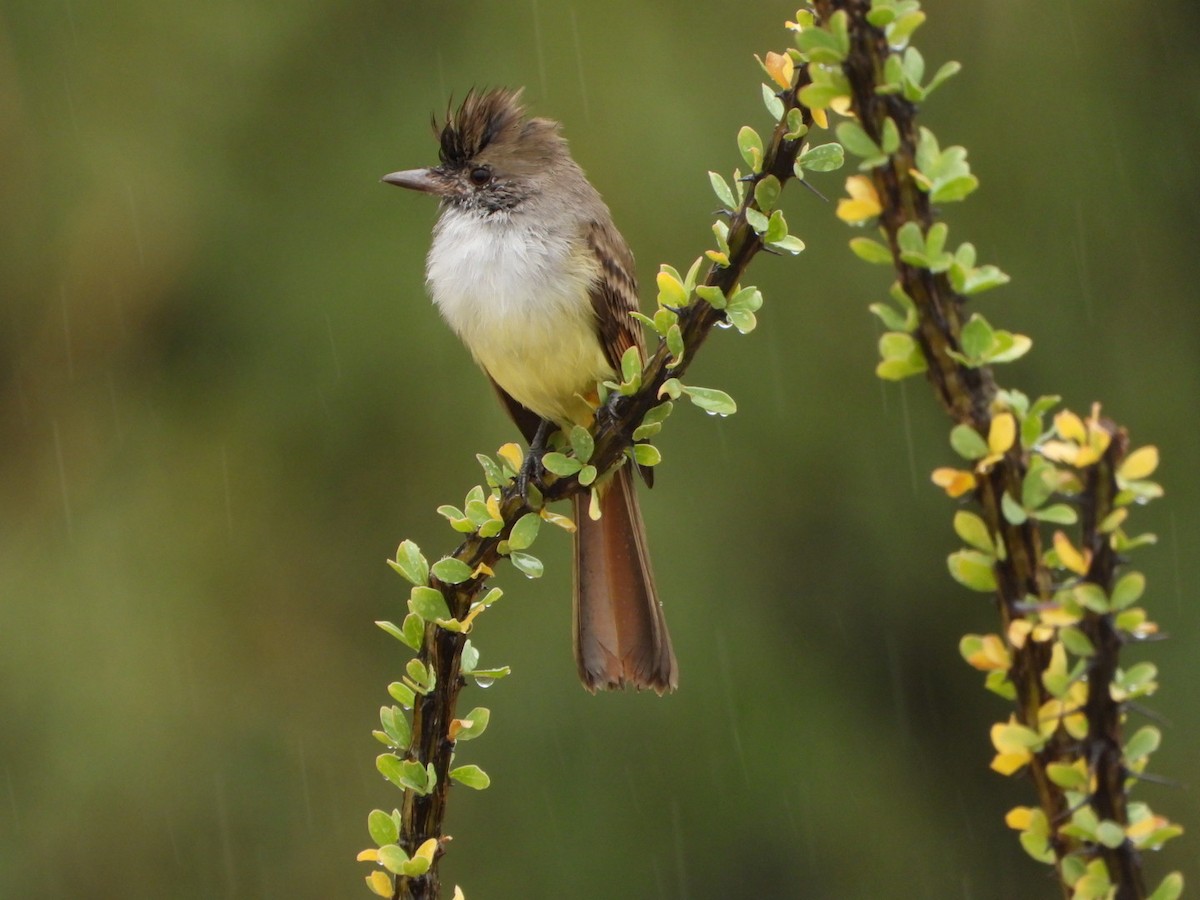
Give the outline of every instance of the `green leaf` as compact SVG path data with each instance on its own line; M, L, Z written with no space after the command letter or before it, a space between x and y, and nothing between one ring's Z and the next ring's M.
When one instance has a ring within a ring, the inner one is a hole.
M838 124L835 132L838 140L846 150L862 158L873 157L881 155L882 151L879 145L871 138L856 120L847 120Z
M1125 834L1123 829L1117 822L1110 820L1104 820L1098 824L1095 833L1097 841L1104 846L1114 849L1121 846L1125 841Z
M807 57L810 61L821 64L836 65L842 62L845 57L845 52L842 48L838 38L830 32L818 27L805 29L796 36L796 43L798 47Z
M473 571L469 565L458 559L451 557L447 557L440 560L431 567L431 573L442 582L448 584L459 584L471 579Z
M1046 768L1046 774L1053 783L1067 790L1075 790L1086 789L1088 782L1088 775L1069 764L1063 763L1049 763Z
M783 118L786 108L783 102L773 89L767 85L763 83L762 92L764 105L770 116L776 120Z
M389 684L387 689L390 696L406 709L411 709L415 700L415 694L409 686L401 682L393 682Z
M1145 576L1139 572L1129 572L1119 579L1113 587L1111 599L1111 608L1115 611L1123 610L1137 602L1144 593L1146 581Z
M442 505L437 508L437 512L448 520L454 530L465 533L471 532L475 530L475 526L465 515L462 511L451 505Z
M871 264L891 264L893 260L890 249L883 244L872 239L860 236L852 239L849 243L851 251L861 259ZM896 330L902 330L898 326Z
M398 839L398 829L392 816L384 811L377 809L368 814L368 829L372 840L379 846L395 843Z
M996 590L997 584L994 569L994 558L978 551L962 550L948 556L948 566L951 576L961 584L972 590L982 592L991 592Z
M411 728L403 711L399 707L380 707L380 719L383 731L389 740L392 746L402 749L407 749L412 741Z
M585 465L580 470L578 478L580 484L586 486L591 485L596 479L598 475L597 469L591 465Z
M419 658L412 658L406 663L405 672L415 685L424 692L432 690L436 685L436 673L430 669Z
M869 305L868 309L879 318L885 327L897 332L904 332L906 329L906 317L889 305L882 303L874 303Z
M924 92L927 97L931 93L944 82L958 73L962 68L961 64L956 61L948 61L941 66L930 81L925 85Z
M415 585L424 585L428 583L429 571L429 565L416 544L410 540L405 540L400 544L394 561L389 561L390 566Z
M889 117L884 120L882 128L880 148L884 153L890 155L895 153L899 148L901 139L898 127L893 119Z
M570 430L569 439L575 457L581 462L586 463L594 451L594 440L588 430L575 424ZM632 367L635 373L640 374L640 362L635 355ZM621 364L626 365L624 356Z
M815 172L826 172L840 169L844 164L844 150L840 144L831 142L807 148L800 155L797 161L797 167Z
M510 549L514 551L524 550L531 546L536 538L541 524L541 517L535 513L527 513L516 522L510 532L508 539Z
M443 594L438 590L431 587L417 586L411 590L409 601L409 610L425 621L434 621L438 619L449 620L452 616Z
M542 463L546 470L560 477L568 477L575 474L582 468L582 464L578 460L558 452L551 452L543 455Z
M1026 508L1035 509L1043 505L1057 489L1059 481L1058 472L1055 466L1041 456L1034 455L1031 458L1028 470L1022 481L1022 503Z
M397 844L393 842L387 845L378 848L378 858L381 865L394 874L401 874L404 870L405 866L410 860L404 850Z
M969 360L974 361L982 360L991 348L994 341L994 335L992 327L980 314L974 313L962 329L961 342L963 355Z
M479 766L471 764L459 767L451 770L449 774L451 778L473 789L480 790L486 789L490 784L490 777Z
M1149 900L1177 900L1182 894L1184 883L1183 876L1178 872L1173 872L1167 875L1149 898Z
M709 176L712 188L718 199L726 209L733 209L738 205L734 198L733 193L728 184L722 176L716 172L710 171Z
M419 651L424 641L425 622L418 616L410 613L403 620L400 639L413 650Z
M954 202L964 199L976 190L980 184L978 179L973 173L948 179L940 182L935 182L935 187L930 193L930 200L935 203Z
M1059 639L1067 650L1076 657L1088 658L1095 655L1095 648L1090 639L1079 629L1075 627L1062 627L1058 633Z
M479 686L485 688L490 686L494 681L511 674L511 668L508 666L486 669L477 669L469 673L476 681Z
M489 456L482 454L477 454L476 458L485 473L485 478L488 484L493 487L497 487L506 483L509 479L498 464Z
M1005 492L1001 498L1001 507L1002 513L1006 521L1013 525L1021 525L1028 519L1028 513L1017 501L1013 499L1009 493Z
M722 416L727 416L736 412L736 403L728 394L718 389L706 388L688 385L682 387L682 392L687 394L692 403L709 413Z
M724 309L727 303L725 296L720 287L711 285L701 285L696 288L696 292L699 297L707 302L716 309Z
M770 245L773 249L793 255L797 255L805 249L805 245L803 241L794 235L788 234L777 240L771 241Z
M925 253L925 241L919 225L915 222L907 221L897 231L896 238L898 247L902 255L924 259Z
M778 178L773 175L767 175L757 181L754 187L754 198L760 209L765 213L769 213L774 209L781 192L781 185Z
M1142 759L1154 753L1160 746L1162 735L1159 729L1150 725L1142 726L1129 740L1123 750L1126 763L1132 763Z
M632 454L634 459L639 465L646 466L654 466L659 464L662 458L659 450L651 444L635 444L632 449Z
M756 233L761 235L767 231L770 225L768 217L759 211L748 207L743 211L747 222Z
M510 560L517 569L530 578L539 578L543 573L543 564L539 559L529 554L517 551L510 552Z
M974 460L979 459L987 455L989 451L985 439L972 426L964 424L958 424L950 431L950 443L952 448L962 457L968 460Z
M731 324L743 335L755 329L757 322L756 317L753 312L745 309L726 309L726 317Z
M490 709L482 707L477 707L464 716L463 720L471 725L465 725L458 733L456 740L460 742L474 739L480 736L486 729L490 720Z
M430 781L427 770L419 762L402 760L394 754L384 754L377 757L376 763L378 771L389 781L402 789L412 790L421 795L427 794L431 790L433 785Z
M468 638L464 643L461 656L460 671L464 674L470 674L474 671L479 659L479 652Z
M677 323L670 326L665 336L665 340L669 351L673 358L669 365L673 366L677 366L684 358L685 349L683 335L680 327Z
M788 228L785 219L781 210L776 209L772 212L768 221L768 226L763 236L764 243L773 244L782 240L788 236Z
M740 152L752 171L756 173L761 171L763 156L763 143L761 138L755 130L748 126L744 126L738 132L737 141Z
M1075 509L1068 505L1059 503L1050 505L1039 509L1033 513L1033 517L1039 521L1049 523L1065 525L1074 525L1078 520L1078 515Z
M786 125L787 130L784 137L788 140L795 140L806 135L808 128L803 122L803 115L800 109L793 107L787 110Z
M991 556L995 556L995 546L987 525L980 516L970 511L960 510L954 515L953 526L956 534L968 545Z

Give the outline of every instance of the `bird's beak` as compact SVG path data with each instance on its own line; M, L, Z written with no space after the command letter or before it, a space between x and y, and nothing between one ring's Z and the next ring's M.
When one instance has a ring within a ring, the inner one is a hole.
M431 169L414 169L391 173L384 176L382 182L413 190L429 193L440 193L441 184L433 175Z

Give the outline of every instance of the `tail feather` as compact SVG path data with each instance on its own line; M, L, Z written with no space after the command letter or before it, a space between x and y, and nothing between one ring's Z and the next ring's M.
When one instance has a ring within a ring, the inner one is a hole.
M617 471L600 497L601 519L592 521L587 514L588 495L574 497L577 530L575 538L575 591L574 614L575 652L581 681L589 691L618 688L628 685L655 690L659 694L676 689L678 677L676 661L657 592L646 546L646 538L629 465Z

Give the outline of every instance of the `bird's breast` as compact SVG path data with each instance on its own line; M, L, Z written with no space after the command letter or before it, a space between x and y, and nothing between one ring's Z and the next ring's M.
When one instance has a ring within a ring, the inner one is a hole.
M599 274L599 265L585 243L573 235L531 227L516 217L483 216L462 212L441 216L428 259L427 277L434 303L477 361L507 394L532 411L561 424L587 421L591 412L582 398L592 392L597 382L614 374L599 340L590 292Z

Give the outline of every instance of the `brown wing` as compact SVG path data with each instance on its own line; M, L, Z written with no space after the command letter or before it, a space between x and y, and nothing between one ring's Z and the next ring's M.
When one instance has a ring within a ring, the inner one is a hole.
M610 221L590 223L587 234L588 245L601 264L600 277L591 292L590 299L596 315L598 333L607 358L615 371L619 374L621 357L630 346L638 346L645 359L645 345L640 326L629 314L639 308L633 255L625 241Z
M610 221L591 222L587 234L589 247L601 263L600 277L591 290L590 298L596 317L597 329L606 357L620 378L621 358L630 346L639 347L644 365L647 356L645 342L640 324L629 314L639 309L634 257L626 242ZM638 466L647 486L653 486L653 468Z

